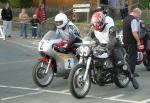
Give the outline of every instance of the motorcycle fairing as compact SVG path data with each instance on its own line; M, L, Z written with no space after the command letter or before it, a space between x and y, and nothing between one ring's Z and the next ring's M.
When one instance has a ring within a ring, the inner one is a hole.
M58 72L64 72L69 70L73 68L74 65L78 63L78 59L77 58L74 54L70 53L66 54L62 53L57 53L59 54L55 56L56 64L57 64L57 68Z

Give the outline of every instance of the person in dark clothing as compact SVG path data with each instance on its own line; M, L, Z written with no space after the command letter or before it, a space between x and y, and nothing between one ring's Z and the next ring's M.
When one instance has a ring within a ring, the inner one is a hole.
M139 32L140 32L139 20L141 16L142 11L138 8L135 8L123 21L123 39L124 45L129 57L128 60L129 58L128 62L130 66L131 70L135 77L136 76L140 76L136 73L135 72L136 63L137 57L137 46L141 45L140 44Z
M37 38L38 25L40 22L37 18L36 14L33 15L33 19L31 19L31 22L30 20L32 27L32 38Z
M107 10L108 6L108 0L100 0L100 6L104 8L104 10Z
M6 5L2 10L1 14L3 22L3 31L5 35L5 37L11 37L12 27L12 20L13 16L12 15L12 11L10 7L9 8L9 3L6 3Z
M124 15L125 17L128 16L128 0L125 0L125 14Z

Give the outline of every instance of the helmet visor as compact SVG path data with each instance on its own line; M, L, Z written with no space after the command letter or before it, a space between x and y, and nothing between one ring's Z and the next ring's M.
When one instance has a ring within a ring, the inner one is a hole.
M58 26L62 25L63 23L63 21L55 21L55 25Z

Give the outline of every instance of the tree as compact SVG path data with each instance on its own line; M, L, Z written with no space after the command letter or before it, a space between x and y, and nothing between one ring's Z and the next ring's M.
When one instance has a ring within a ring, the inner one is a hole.
M139 0L139 7L143 9L148 8L149 8L149 3L150 1L148 0Z
M18 8L26 7L24 8L28 7L31 7L33 2L33 0L8 0L10 3L12 7L20 7ZM5 1L7 0L2 0Z
M1 3L4 3L8 1L9 0L0 0Z

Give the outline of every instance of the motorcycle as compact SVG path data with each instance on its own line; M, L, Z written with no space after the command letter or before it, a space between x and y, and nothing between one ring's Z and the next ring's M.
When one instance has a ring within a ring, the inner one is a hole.
M54 76L58 77L62 77L67 78L71 69L78 61L78 59L73 52L60 52L54 48L56 46L53 44L56 44L59 49L58 45L59 46L62 46L64 42L60 42L63 40L61 39L60 38L60 34L55 34L57 33L53 31L48 31L39 43L38 48L38 50L39 52L42 57L40 58L38 58L38 62L36 64L33 69L32 76L33 76L33 80L35 83L36 84L41 87L47 87L53 80ZM71 49L72 51L74 47L72 47Z
M97 84L100 86L104 86L105 84L114 83L115 83L117 87L121 88L125 88L129 83L131 81L134 88L138 90L139 86L130 69L126 59L127 59L126 53L124 54L124 58L125 64L124 64L121 66L117 66L117 65L114 61L112 56L108 54L107 50L103 47L98 45L96 45L96 42L92 40L84 40L77 49L76 54L79 55L79 63L76 65L74 67L71 71L69 75L69 85L70 91L73 96L77 98L84 98L88 93L90 89L91 85L91 83Z
M150 44L150 35L147 28L146 27L143 21L141 19L140 22L140 26L141 30L140 37L140 41L141 45L139 46L138 47L138 54L137 61L137 65L139 65L143 63L147 70L150 71L150 46L149 48Z

